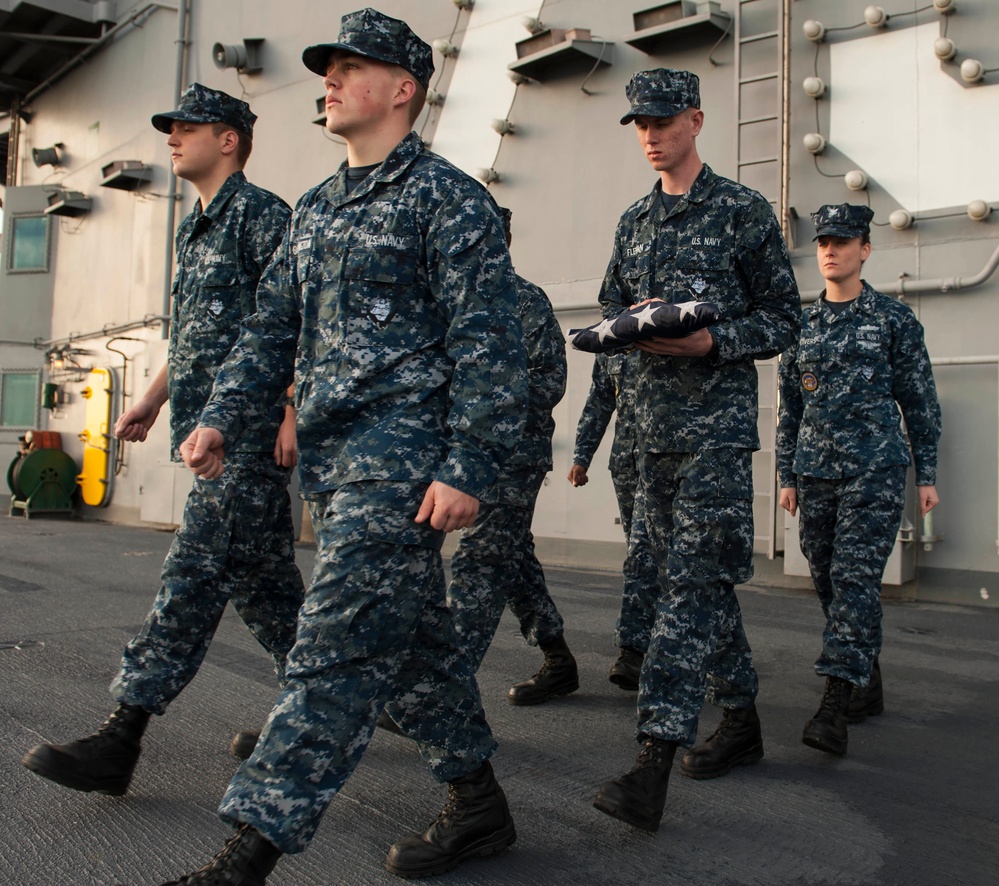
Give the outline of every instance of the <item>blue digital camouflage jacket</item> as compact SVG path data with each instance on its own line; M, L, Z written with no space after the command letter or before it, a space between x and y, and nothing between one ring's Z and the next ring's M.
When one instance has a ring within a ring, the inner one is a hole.
M500 218L479 184L427 149L412 132L349 194L344 163L332 177L306 193L296 204L287 239L262 278L257 294L257 312L245 325L239 342L217 379L213 396L202 415L202 424L219 429L227 440L254 418L261 402L295 378L300 479L304 493L332 490L345 483L374 479L416 482L435 479L478 498L494 482L499 465L521 436L527 409L527 376L515 281Z
M547 471L552 469L552 437L556 426L551 412L564 396L567 379L567 366L564 336L550 301L542 288L517 275L520 316L525 343L529 388L529 404L523 436L505 464L508 468L530 466Z
M797 339L800 319L800 301L787 250L772 208L758 192L719 176L705 165L688 192L667 213L661 201L661 184L625 211L617 227L613 253L599 296L605 318L653 297L672 303L699 300L716 303L724 319L710 328L716 351L706 357L684 358L641 354L636 406L641 447L650 452L691 452L709 448L759 448L757 374L753 360L774 357Z
M255 312L255 292L261 275L284 236L291 210L281 198L248 182L241 171L230 175L204 210L199 199L181 224L176 236L177 268L172 287L172 310L168 356L168 378L172 458L180 460L178 449L197 424L201 412L210 397L215 376L239 336L241 322ZM227 441L229 452L272 452L277 432L284 415L283 400L280 390L263 402L241 429L240 434Z
M613 474L623 471L633 472L636 468L637 430L635 426L635 413L636 379L639 351L622 353L602 353L595 356L591 376L591 385L577 424L573 458L573 463L588 469L603 437L612 415L616 412L615 429L609 462L609 468Z
M917 485L936 485L937 445L941 431L941 413L921 325L907 305L874 290L864 281L862 292L854 303L836 315L820 299L803 311L800 342L783 354L780 370L780 416L777 440L778 469L781 487L795 487L797 474L828 479L855 476L879 467L911 464L900 422L899 409L904 418L915 460Z

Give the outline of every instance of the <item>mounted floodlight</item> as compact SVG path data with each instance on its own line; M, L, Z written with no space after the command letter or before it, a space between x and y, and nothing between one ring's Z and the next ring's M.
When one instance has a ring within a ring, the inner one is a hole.
M942 61L948 61L954 58L957 51L956 46L953 40L947 37L939 37L934 41L933 48L936 57Z
M65 191L58 189L48 195L48 206L42 211L47 215L78 217L88 214L92 208L92 199L78 191Z
M826 30L822 23L817 20L809 19L803 24L803 31L806 38L814 43L822 42L825 36Z
M826 86L823 80L816 76L808 76L803 82L803 87L806 94L815 99L821 98L825 94Z
M32 159L35 166L40 168L46 165L50 165L54 167L59 166L59 148L63 147L62 143L57 143L49 148L32 148Z
M821 154L824 150L827 144L826 139L819 133L812 132L806 134L803 138L803 144L805 148L809 153L814 155Z
M547 30L547 26L536 16L525 16L520 19L521 25L532 34L537 34Z
M443 93L433 89L428 89L426 95L426 104L433 106L439 106L443 104L445 97Z
M992 214L992 207L986 201L980 200L972 200L967 207L967 214L970 219L974 221L984 221Z
M491 168L478 168L476 171L476 176L483 182L488 184L500 181L500 175L494 168L490 167Z
M514 70L507 70L507 77L517 86L524 85L531 82L530 78Z
M860 191L865 190L868 186L868 177L863 171L854 169L846 173L844 177L844 182L849 189L855 191Z
M960 71L962 79L969 83L976 83L983 79L985 72L983 64L976 59L969 58L964 60L961 64Z
M871 5L865 8L864 17L866 24L873 28L881 28L886 26L890 17L881 6Z
M503 119L495 118L490 123L491 128L500 135L503 136L515 133L515 126L507 119Z
M263 38L244 38L243 45L215 43L212 49L213 62L218 69L223 70L234 68L241 73L252 74L260 72L262 68L260 57Z
M950 14L956 10L956 6L953 0L933 0L933 5L936 10L943 14Z
M912 214L903 209L899 209L892 212L889 216L889 223L892 228L899 231L910 228L914 222L914 218Z
M459 51L458 47L445 38L439 38L433 41L433 48L437 50L443 57L448 58L457 56Z

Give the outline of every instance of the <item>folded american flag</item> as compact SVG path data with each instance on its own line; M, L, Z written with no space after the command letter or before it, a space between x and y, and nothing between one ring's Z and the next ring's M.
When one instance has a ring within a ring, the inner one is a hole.
M645 304L634 306L613 318L607 319L588 327L568 330L568 341L576 349L596 353L609 351L625 347L638 341L659 337L668 338L680 338L716 322L721 319L721 312L717 305L709 302L691 301L673 305L657 299Z

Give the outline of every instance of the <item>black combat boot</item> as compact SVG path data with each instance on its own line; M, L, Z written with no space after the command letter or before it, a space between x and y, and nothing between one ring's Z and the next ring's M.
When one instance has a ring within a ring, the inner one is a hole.
M695 779L710 779L727 774L734 766L758 763L764 756L760 721L754 704L744 709L725 709L720 724L705 742L687 751L681 759L680 771L684 776Z
M243 824L215 857L201 869L175 880L169 881L162 886L263 886L282 853L262 835L248 824Z
M644 653L634 647L622 647L619 657L612 666L609 675L609 681L620 687L622 690L635 691L639 690L639 681L641 669L644 659Z
M508 690L508 702L513 705L530 705L542 703L554 697L567 695L577 690L579 686L577 664L562 636L556 640L540 646L545 656L541 669L529 680L516 684Z
M512 845L516 840L516 833L504 793L496 780L490 763L486 762L472 773L449 782L447 801L434 823L420 836L408 837L394 844L389 850L386 861L387 871L404 878L417 878L440 874L453 869L461 862L472 857L489 855Z
M846 753L848 742L848 734L846 713L850 700L853 687L851 683L843 679L831 676L826 678L826 683L819 709L813 718L807 722L802 735L802 742L810 747L841 756Z
M95 792L116 796L125 794L141 751L141 739L150 716L149 712L138 706L120 704L94 734L79 740L60 745L40 744L30 749L23 758L22 764L31 771L60 785L83 792Z
M231 741L229 749L231 755L241 760L248 759L252 754L259 740L261 734L261 730L241 730L235 734Z
M598 810L634 826L652 832L658 830L665 803L670 772L677 747L676 743L647 737L637 757L635 765L628 773L601 785L593 804Z
M869 682L863 689L854 685L846 715L848 723L853 724L861 723L869 716L880 715L884 710L882 679L879 662L876 657L873 661Z

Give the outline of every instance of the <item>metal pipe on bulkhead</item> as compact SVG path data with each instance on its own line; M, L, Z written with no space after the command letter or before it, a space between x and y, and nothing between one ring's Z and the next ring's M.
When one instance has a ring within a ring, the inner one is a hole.
M999 245L981 270L973 276L966 278L958 276L954 277L909 281L903 276L892 282L871 284L874 289L886 294L895 294L902 295L910 293L939 292L968 289L981 285L993 274L999 265ZM821 293L820 289L801 292L801 302L807 303L816 301Z
M168 200L165 245L164 288L161 313L169 318L171 312L171 295L173 272L174 242L176 219L176 205L181 196L177 178L171 164L168 178L167 195ZM189 8L193 0L180 0L178 11L178 30L174 88L173 107L178 106L185 79L188 41ZM169 321L161 326L161 338L166 339L169 335Z

